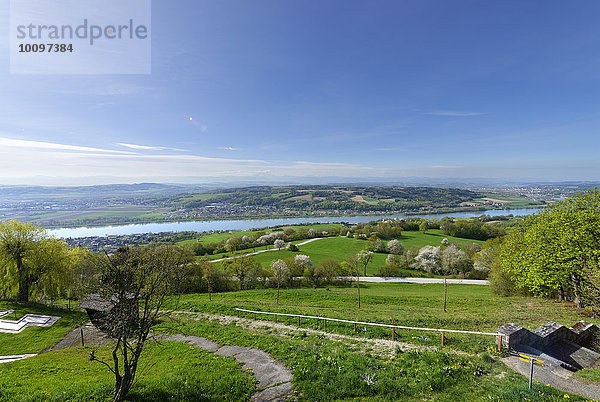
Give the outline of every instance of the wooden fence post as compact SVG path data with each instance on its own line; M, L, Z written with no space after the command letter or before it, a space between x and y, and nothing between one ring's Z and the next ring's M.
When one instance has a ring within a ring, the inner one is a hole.
M392 327L392 341L395 341L395 328Z
M498 351L501 352L502 346L502 335L499 335L498 338Z
M444 345L444 340L445 336L444 332L441 332L441 346L443 349Z
M299 329L300 325L300 319L299 315L297 319L298 323L299 324L297 324Z
M357 329L356 328L356 323L354 323L354 331L355 333Z
M326 320L325 319L323 320L324 324L324 330L326 330Z

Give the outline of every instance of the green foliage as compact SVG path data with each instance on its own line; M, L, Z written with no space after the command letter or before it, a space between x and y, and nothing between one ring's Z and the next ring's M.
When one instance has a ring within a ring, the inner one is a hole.
M67 245L48 236L44 230L32 224L15 221L0 222L0 285L0 291L7 297L15 297L18 302L28 302L31 296L47 296L51 298L57 298L63 289L71 285L71 281L65 281L71 266Z
M509 275L516 286L539 295L546 296L557 292L561 295L571 294L578 300L594 307L599 305L599 297L600 281L598 276L600 253L600 191L596 189L555 203L552 207L526 219L507 236L501 246L500 260L503 272Z

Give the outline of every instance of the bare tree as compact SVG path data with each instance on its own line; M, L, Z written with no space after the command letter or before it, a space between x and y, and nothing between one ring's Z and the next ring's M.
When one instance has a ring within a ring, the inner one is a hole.
M138 367L139 359L145 346L151 328L159 317L167 313L162 310L172 297L176 297L183 264L191 262L191 255L181 248L173 246L162 246L149 249L133 248L122 248L113 255L99 256L97 261L103 271L100 283L100 296L110 307L101 321L103 327L116 342L112 350L112 364L97 358L93 351L89 360L101 362L114 374L115 380L112 401L123 401L133 384Z

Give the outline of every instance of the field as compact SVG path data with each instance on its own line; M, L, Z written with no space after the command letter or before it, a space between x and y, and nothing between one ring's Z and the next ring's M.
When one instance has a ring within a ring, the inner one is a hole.
M294 252L287 250L274 251L258 254L252 257L257 261L263 265L263 267L268 268L273 260L280 259L284 259L299 254L304 254L309 256L315 266L325 259L332 259L341 262L360 251L365 249L365 241L357 239L342 237L330 237L299 246L299 252ZM440 230L428 230L427 233L416 232L412 231L404 231L398 239L406 250L413 247L421 248L426 245L431 245L438 246L443 238L448 238L449 241L464 245L474 243L481 244L482 242L478 240L464 239L444 235ZM367 276L375 276L385 264L387 254L383 253L374 253L373 260L367 267ZM209 256L210 259L217 259L225 257L231 257L231 252ZM249 252L268 249L264 246L248 250L241 251L242 254ZM417 276L423 276L424 272L414 271L410 275ZM229 234L222 238L223 240L235 234ZM252 232L242 232L247 234ZM296 241L293 243L300 243Z
M246 291L213 295L213 301L208 303L208 296L203 294L186 295L182 299L181 309L203 311L235 315L236 308L328 317L408 326L494 332L502 325L511 322L533 329L552 320L568 326L580 320L589 320L589 313L575 308L572 304L550 300L526 297L503 297L492 294L488 286L468 285L448 285L448 312L443 312L443 284L377 283L361 283L361 308L357 310L357 289L353 286L335 286L312 289L302 288L280 290L280 304L276 305L276 289ZM453 335L447 339L447 346L463 350L479 352L494 345L495 339L487 337ZM426 344L439 345L439 337L434 334L406 332L404 336L409 338L426 335L429 340L420 339ZM327 330L348 334L354 333L351 324L327 324ZM387 338L391 337L389 329L365 328L364 335ZM304 325L323 326L320 322L307 321ZM419 337L412 342L420 342Z
M84 313L56 308L52 308L41 305L30 304L26 305L3 302L0 302L0 310L7 310L11 309L15 310L14 314L4 317L6 319L13 320L17 320L26 314L38 314L62 317L53 326L48 328L36 327L29 327L17 334L0 333L0 355L5 355L35 353L39 353L46 349L51 347L57 343L74 327L86 321L87 317Z
M226 401L246 400L254 393L255 379L248 373L241 370L241 364L230 358L224 358L181 343L163 342L159 344L151 343L143 355L140 363L142 368L128 397L132 401L184 401L189 400ZM51 352L17 362L0 364L0 401L39 401L43 400L66 401L109 401L115 379L103 364L90 361L89 357L93 347L79 347ZM110 347L96 348L96 356L106 361L110 361Z
M325 400L425 400L458 401L564 400L565 393L537 383L532 391L527 391L527 380L501 364L495 354L493 337L447 335L445 349L439 350L440 339L435 334L400 330L395 339L415 346L421 350L379 349L350 338L333 341L322 335L309 333L302 328L323 329L322 322L304 319L299 330L277 329L266 325L248 328L180 315L176 319L160 322L154 331L207 337L221 344L254 347L265 350L292 370L297 398L302 401ZM271 289L214 294L212 303L205 294L184 295L176 307L181 310L236 316L235 307L415 326L491 331L508 321L534 328L552 319L569 326L578 320L587 318L584 312L567 303L524 297L507 298L491 294L488 286L450 285L448 293L448 312L442 310L443 286L436 284L362 284L361 289L361 309L356 309L356 287L345 287L282 289L279 306L275 302L275 291ZM133 401L248 400L257 382L232 359L220 357L181 343L161 342L150 344L143 358L143 367L128 399ZM90 346L43 353L27 360L0 365L0 401L68 400L73 401L109 399L113 378L103 365L89 361ZM2 338L3 353L25 353L24 348L31 343L31 352L38 352L58 341L64 333L82 321L83 314L31 305L19 307L18 315L27 312L49 313L66 318L54 334L48 329L40 342L38 331L25 330L19 339ZM378 330L359 326L357 334L351 325L329 323L326 331L354 337L390 338L389 330ZM96 355L109 359L109 348L96 348ZM12 304L4 302L0 308L15 308ZM573 394L568 399L583 400ZM280 316L279 323L287 321Z

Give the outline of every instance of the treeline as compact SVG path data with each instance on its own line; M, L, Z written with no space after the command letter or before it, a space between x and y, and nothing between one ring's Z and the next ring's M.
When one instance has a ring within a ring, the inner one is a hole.
M226 203L243 206L271 206L309 211L324 210L338 210L364 212L384 212L404 210L412 210L443 207L458 207L462 202L471 201L481 195L470 190L421 187L370 186L366 187L296 186L273 187L263 186L237 189L218 190L208 199L185 200L185 198L173 199L179 207L193 209L216 203ZM376 200L378 204L370 204L359 202L355 202L349 199L358 194ZM306 196L310 196L310 200L302 199Z
M527 218L511 229L507 235L491 243L487 249L486 262L491 269L490 279L493 291L504 295L527 294L575 301L579 307L589 307L596 315L600 310L600 192L595 189L555 203L551 207Z

